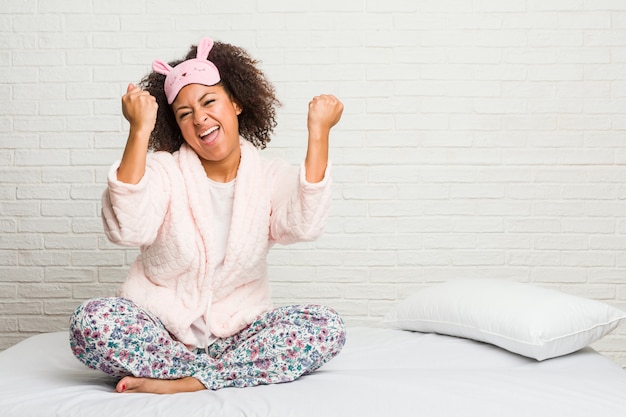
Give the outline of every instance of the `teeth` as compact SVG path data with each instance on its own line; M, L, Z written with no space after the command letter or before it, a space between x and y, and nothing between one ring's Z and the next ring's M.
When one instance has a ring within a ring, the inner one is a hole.
M213 132L219 128L218 126L213 126L215 127L212 127L200 134L200 137L204 137Z

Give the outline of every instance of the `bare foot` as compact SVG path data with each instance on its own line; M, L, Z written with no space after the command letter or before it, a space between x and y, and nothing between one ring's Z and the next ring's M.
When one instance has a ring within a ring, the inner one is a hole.
M145 393L168 394L183 392L192 392L207 389L200 381L192 377L188 377L180 379L167 380L148 378L143 378L128 376L121 379L116 386L115 391L119 393Z

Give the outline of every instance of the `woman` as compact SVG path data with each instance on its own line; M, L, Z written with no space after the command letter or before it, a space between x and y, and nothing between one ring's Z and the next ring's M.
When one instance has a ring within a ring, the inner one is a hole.
M88 366L121 378L115 391L169 393L287 382L314 371L340 352L345 340L344 323L332 309L318 305L272 307L265 255L273 244L315 240L322 232L332 198L328 159L329 130L340 120L344 105L331 95L316 96L309 104L307 155L299 170L280 160L262 158L256 148L264 149L275 126L276 97L272 86L243 49L203 38L182 62L155 61L152 72L143 79L140 88L131 84L122 99L123 114L131 126L122 159L111 168L103 198L103 217L106 236L116 244L140 247L140 251L116 297L90 300L79 306L71 319L70 340L74 355Z

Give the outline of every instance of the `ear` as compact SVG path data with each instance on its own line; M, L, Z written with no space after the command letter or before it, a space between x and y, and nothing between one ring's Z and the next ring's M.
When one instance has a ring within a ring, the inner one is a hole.
M235 111L237 116L238 116L242 113L243 109L241 105L235 100L231 100L233 105L233 107Z
M157 60L153 62L152 67L153 71L166 76L171 72L172 68L171 66L164 62L160 60Z
M211 39L207 37L200 39L200 40L197 47L197 52L196 57L197 59L208 60L208 56L210 51L212 48L214 43L212 39Z

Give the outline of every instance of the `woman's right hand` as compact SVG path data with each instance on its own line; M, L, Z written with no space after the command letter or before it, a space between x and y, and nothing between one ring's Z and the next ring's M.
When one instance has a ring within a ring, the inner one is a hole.
M130 124L130 130L137 133L150 134L154 128L156 121L158 106L155 97L148 92L143 90L131 83L128 85L126 94L122 96L122 111L123 115Z
M144 175L146 167L146 158L151 132L155 128L158 106L155 97L131 83L128 85L127 92L122 98L122 112L124 116L130 123L130 129L128 138L120 164L117 173L117 179L122 182L132 184L137 184Z

